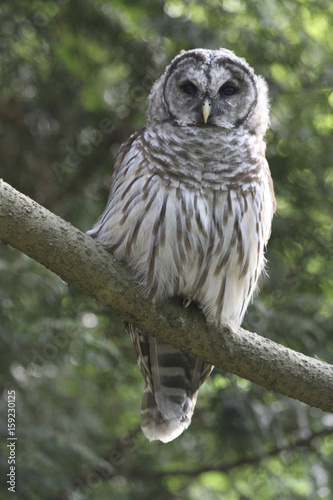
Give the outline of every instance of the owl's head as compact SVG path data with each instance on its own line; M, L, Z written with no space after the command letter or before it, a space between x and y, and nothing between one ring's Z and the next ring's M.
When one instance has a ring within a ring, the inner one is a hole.
M148 117L148 124L169 121L180 127L211 127L221 129L234 129L242 127L258 135L264 135L267 129L269 120L269 111L267 91L267 84L263 78L255 75L253 70L244 59L238 57L231 51L224 49L216 50L197 49L188 51L183 51L177 56L173 60L159 80L154 84L149 98Z

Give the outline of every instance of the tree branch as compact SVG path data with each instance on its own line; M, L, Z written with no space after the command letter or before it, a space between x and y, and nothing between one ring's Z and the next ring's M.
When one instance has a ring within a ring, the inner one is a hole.
M208 325L197 308L183 309L176 300L169 300L162 303L155 303L142 297L139 290L126 266L119 262L98 243L91 238L14 189L5 182L0 181L0 239L23 252L60 276L63 280L95 298L111 308L123 319L132 323L143 331L196 356L220 368L256 383L270 390L275 391L326 411L333 412L333 366L284 347L258 335L241 329L236 333L225 328L220 331Z
M139 426L122 438L119 438L109 452L102 457L98 465L87 473L81 476L76 477L73 482L73 489L78 496L87 494L98 482L105 481L109 481L119 476L123 476L131 480L139 479L142 480L160 480L165 477L170 476L183 476L189 478L195 478L207 472L213 472L228 473L235 469L246 466L257 466L266 460L276 456L285 451L298 451L302 452L309 449L314 440L323 438L332 434L333 428L324 428L305 437L301 436L294 437L290 442L275 447L268 451L255 455L247 456L235 461L227 463L217 464L213 461L207 464L196 468L188 469L179 468L175 469L159 468L161 467L151 468L126 467L126 459L131 452L139 445L136 441L137 435L141 430ZM65 492L53 500L62 500L68 497Z
M315 439L322 438L332 434L333 428L326 428L305 437L300 437L294 438L291 442L276 447L260 454L242 458L233 462L222 464L209 464L191 469L166 469L160 470L145 468L136 468L125 470L120 469L119 473L133 479L134 477L142 479L160 479L167 476L186 476L195 477L208 472L216 472L227 473L234 469L245 466L249 466L258 465L265 460L275 456L284 451L292 451L302 449L309 449L309 447Z

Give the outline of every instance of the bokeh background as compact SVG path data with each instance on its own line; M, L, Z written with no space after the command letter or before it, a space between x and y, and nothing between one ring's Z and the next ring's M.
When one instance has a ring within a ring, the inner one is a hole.
M244 326L284 345L332 363L333 359L333 262L332 258L333 132L333 3L329 0L205 0L79 0L2 0L0 6L0 175L13 186L86 232L102 211L106 202L111 172L119 145L145 122L146 100L150 87L169 61L182 49L227 47L246 59L270 83L271 127L267 135L267 154L275 185L278 207L268 251L267 277L262 278L260 293L247 313ZM0 438L0 498L10 498L4 478L7 471L7 389L17 391L17 483L19 500L195 499L258 500L333 499L333 416L274 393L217 369L200 391L192 426L180 438L169 444L147 442L139 430L140 403L143 383L130 342L119 319L110 310L62 282L58 277L16 250L0 245Z

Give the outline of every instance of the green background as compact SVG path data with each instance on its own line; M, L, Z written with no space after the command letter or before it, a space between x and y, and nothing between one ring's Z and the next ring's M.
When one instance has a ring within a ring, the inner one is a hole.
M333 129L333 3L329 0L252 0L162 1L60 0L48 1L7 0L0 3L0 175L13 186L84 231L89 230L105 206L113 163L120 144L145 122L146 100L150 86L180 49L226 47L244 58L269 82L271 106L271 127L267 135L267 155L273 176L278 205L267 255L267 276L261 280L260 293L248 311L243 326L300 352L333 362L333 263L332 259ZM73 289L25 255L0 244L0 471L0 498L12 498L5 483L8 470L7 425L7 390L17 391L17 484L19 500L185 499L268 500L333 499L333 416L276 394L217 369L201 389L192 425L180 438L168 444L147 442L139 429L140 400L144 384L130 342L119 319L99 303Z

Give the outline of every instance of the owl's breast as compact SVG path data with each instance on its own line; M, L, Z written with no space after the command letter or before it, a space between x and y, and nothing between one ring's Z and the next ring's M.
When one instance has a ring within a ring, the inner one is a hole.
M250 189L254 179L258 176L264 155L265 147L263 141L250 134L245 138L238 130L222 132L216 128L180 127L165 126L159 128L146 130L142 137L142 149L146 167L150 172L159 175L165 184L176 188L183 186L187 188L220 190L232 188L244 191Z
M180 141L173 138L173 152L158 151L156 143L148 149L143 140L129 151L116 171L113 179L109 202L101 219L91 234L113 251L116 257L129 263L137 281L141 283L146 294L161 299L176 295L188 297L199 303L207 316L220 324L239 325L264 263L263 249L269 234L272 212L272 204L267 192L267 181L257 164L258 173L253 169L252 178L244 183L243 163L239 163L239 172L232 166L222 164L207 153L199 158L193 156L191 149L174 154Z

